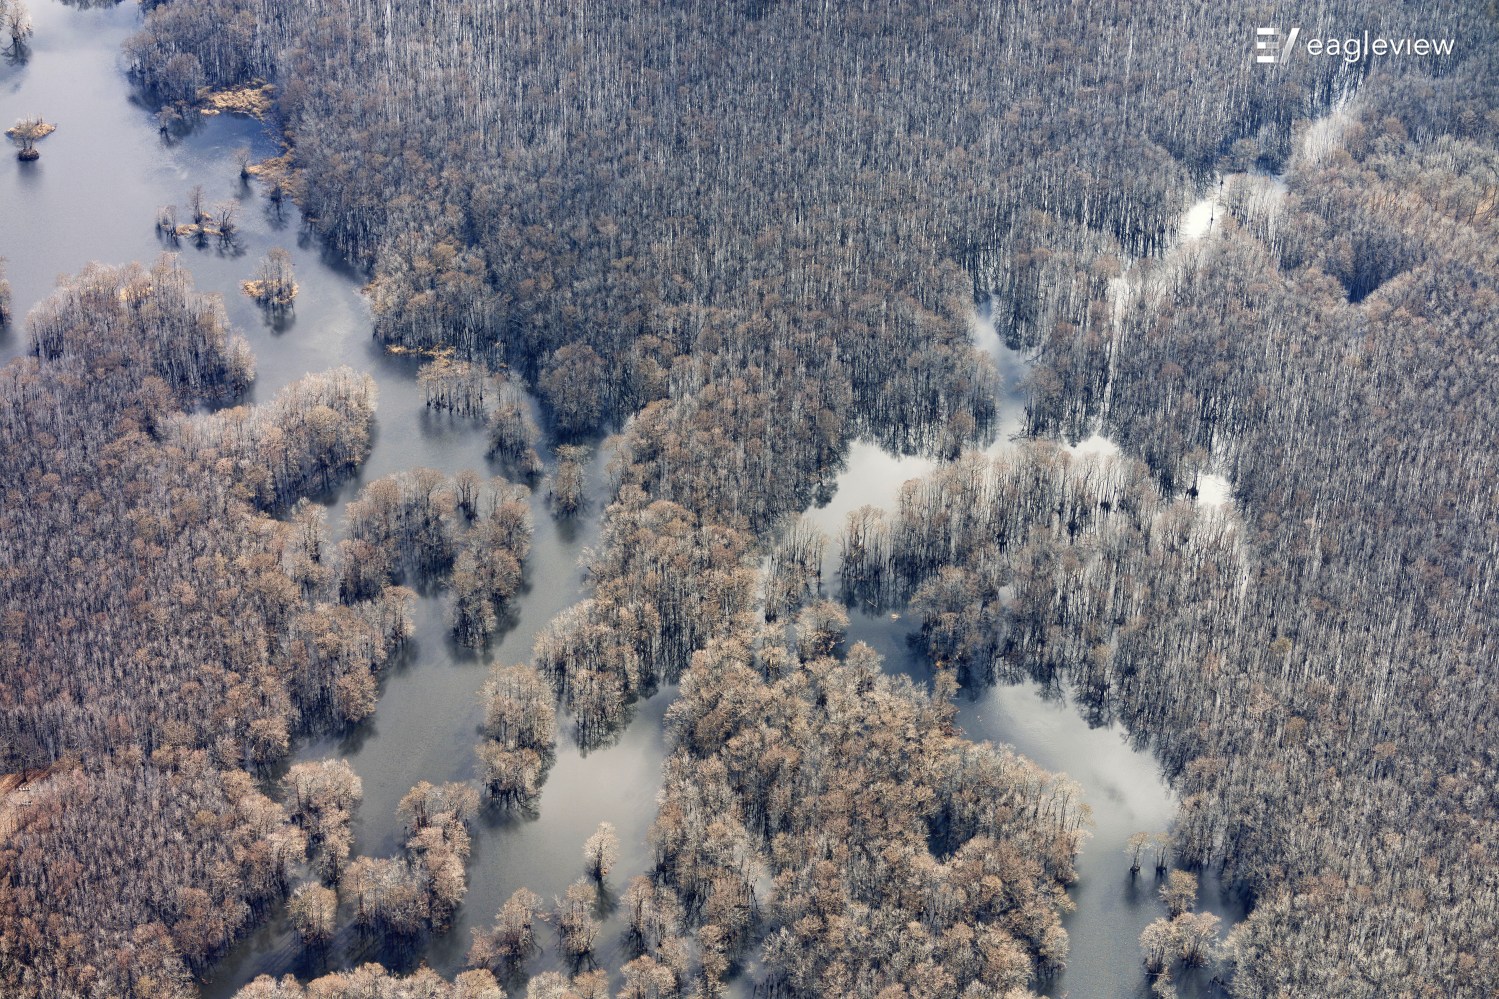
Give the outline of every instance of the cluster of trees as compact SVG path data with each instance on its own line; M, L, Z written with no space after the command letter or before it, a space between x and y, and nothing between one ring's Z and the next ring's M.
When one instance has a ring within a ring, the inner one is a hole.
M361 801L363 792L361 779L345 761L334 759L321 761L299 763L291 767L283 780L285 804L291 819L305 834L308 852L313 861L313 868L326 882L337 883L341 878L352 849L352 833L350 826L353 812ZM310 900L303 904L310 909Z
M483 727L484 740L476 747L481 773L480 779L486 795L507 808L530 806L538 793L554 755L556 736L556 718L552 686L533 668L525 665L506 666L495 664L482 693L485 712Z
M1178 964L1188 967L1200 966L1216 957L1220 919L1209 912L1194 913L1198 891L1198 878L1188 871L1172 870L1157 893L1170 915L1154 920L1140 935L1140 945L1147 973L1152 976L1152 994L1163 999L1175 995L1171 972L1172 967Z
M583 855L589 879L579 879L570 885L549 914L542 910L542 900L527 888L518 889L501 907L491 928L474 930L467 961L469 967L492 971L503 979L512 975L541 948L537 938L537 923L548 921L555 923L559 948L575 968L593 952L600 927L595 915L598 899L594 884L602 885L618 856L619 842L612 825L604 821L584 845ZM607 976L604 972L600 988L607 988ZM585 981L596 981L590 974ZM647 879L641 878L640 883L648 884Z
M905 486L893 514L866 507L851 514L840 539L840 577L846 597L878 609L909 604L921 617L923 641L936 669L952 669L964 684L1030 676L1054 684L1063 678L1080 689L1082 699L1103 718L1118 710L1129 720L1163 730L1156 750L1172 771L1186 762L1180 751L1163 742L1172 738L1173 689L1201 658L1223 655L1219 637L1202 626L1241 591L1247 568L1242 531L1231 514L1161 495L1145 463L1125 458L1076 458L1059 445L1034 441L992 459L973 453Z
M1279 163L1289 150L1293 121L1358 79L1363 70L1337 60L1307 60L1264 73L1233 40L1252 38L1260 15L1240 9L1166 10L1055 2L1020 10L981 4L830 6L803 17L783 5L629 5L609 10L431 5L273 3L268 0L183 0L155 5L129 53L140 82L166 99L189 77L219 88L277 77L303 206L330 244L371 267L380 335L407 346L451 346L467 357L510 362L536 381L562 435L580 433L681 391L668 384L679 362L768 368L761 342L779 341L803 370L766 387L774 412L798 414L805 385L826 385L822 433L872 433L894 447L950 447L986 424L989 397L976 375L963 330L974 286L1000 293L1002 316L1038 340L1079 319L1075 281L1053 281L1078 254L1146 253L1168 239L1182 198L1221 154ZM1310 32L1358 22L1368 11L1346 1L1280 12ZM801 426L769 424L783 460L816 439ZM1426 23L1433 32L1462 21L1448 10ZM747 425L731 435L734 447L758 438ZM785 479L805 479L817 464L797 464ZM786 334L798 327L813 333L805 347ZM1218 42L1182 48L1182 35Z
M564 956L576 967L593 952L600 928L594 914L596 896L592 885L585 879L580 878L568 886L562 897L555 899L553 917L556 924L559 948Z
M409 833L402 855L391 858L358 857L348 864L340 881L340 889L353 908L354 921L360 928L390 938L410 938L427 931L445 932L454 913L467 891L466 863L471 848L468 827L478 805L478 794L469 784L453 783L436 786L422 781L400 801L399 811Z
M453 359L451 350L445 350L422 367L418 374L418 380L425 392L427 408L449 411L462 416L486 416L490 411L490 394L494 389L493 380L482 365Z
M877 996L895 989L956 999L1023 995L1065 961L1066 935L1060 924L1087 815L1076 786L1000 748L972 745L958 735L945 687L932 696L882 674L877 656L862 645L843 652L846 616L836 604L818 603L801 610L791 631L754 610L755 573L745 573L735 531L693 530L679 508L659 503L608 519L623 535L600 545L616 560L655 541L658 552L633 563L595 563L595 592L611 600L613 620L648 611L675 625L623 630L662 642L686 627L680 646L633 650L622 677L638 677L642 662L666 670L675 655L691 657L668 721L672 748L652 836L653 871L630 882L622 896L629 952L620 995L643 998L722 994L727 978L757 949L768 994ZM596 891L581 878L547 911L534 893L518 890L470 943L469 966L508 979L539 951L539 924L551 921L561 954L585 961L597 945ZM483 760L514 760L523 784L554 738L551 692L537 670L500 666L487 686ZM727 589L707 584L705 600L733 605L698 621L695 592L679 600L672 580L714 581L713 565L672 573L649 558L692 557L691 541L713 553ZM551 973L533 977L528 995L607 995L603 970L573 978ZM607 823L583 847L584 870L594 881L607 877L619 845ZM577 653L561 653L552 662L577 686ZM553 628L568 627L574 615L564 613Z
M209 237L215 237L223 244L233 244L238 230L239 203L233 199L224 199L210 204L201 185L195 185L189 192L187 212L188 221L179 222L177 206L168 204L158 208L156 216L156 231L168 242L174 246L183 238L190 238L199 248L207 246ZM290 257L277 258L273 249L272 256L262 263L262 279L268 275L274 278L290 277ZM256 282L246 284L245 290L257 299L267 288ZM295 294L293 283L291 293Z
M263 411L234 410L189 419L182 410L196 401L223 398L247 382L253 364L244 341L229 332L219 300L197 296L172 259L151 268L95 269L66 284L32 314L33 356L0 372L0 488L4 488L3 537L5 620L0 645L6 693L0 713L0 741L10 765L41 765L71 751L87 753L136 745L149 752L162 745L211 746L228 765L271 760L285 752L291 730L331 715L355 721L369 712L357 704L406 624L404 591L382 589L341 601L300 565L327 568L342 561L345 548L328 545L315 524L298 527L264 518L250 500L274 495L266 481L299 490L312 469L329 481L353 463L336 458L355 448L373 402L367 380L350 374L308 377Z
M823 6L694 4L597 10L343 2L336 7L251 0L178 1L155 9L130 54L142 82L167 96L177 75L202 72L214 86L279 77L302 205L329 244L371 267L379 335L405 347L453 347L467 360L512 364L536 384L561 435L575 435L643 409L626 428L605 534L589 567L595 595L554 622L538 640L535 658L591 740L621 721L628 699L664 678L693 683L692 655L737 633L758 596L753 561L768 533L830 483L849 438L864 433L895 449L953 455L993 424L993 375L970 349L966 327L975 286L998 293L1001 322L1026 334L1070 333L1071 310L1114 273L1104 259L1081 281L1052 281L1076 258L1160 247L1189 188L1228 143L1248 136L1258 156L1283 158L1294 118L1358 72L1333 59L1289 67L1268 86L1237 45L1178 46L1179 37L1252 38L1254 13L1225 7L1190 12L1055 3L1022 11L972 4ZM823 608L791 651L766 641L768 670L743 670L747 693L782 683L811 735L791 734L784 769L810 782L790 804L761 786L752 725L721 750L709 737L669 772L660 882L678 896L710 992L772 918L771 987L789 993L861 994L897 980L941 993L1028 981L1062 953L1054 918L1075 838L1022 808L1000 818L982 805L1046 781L954 740L938 706L884 687L867 656L822 672L861 696L828 697L803 664L827 659ZM863 819L861 786L836 782L893 766L905 727L856 705L872 689L885 712L946 747L939 819L901 793ZM776 615L785 617L806 588L811 552L793 547L776 578ZM658 950L629 979L642 994L684 963ZM751 892L757 862L787 879L770 906ZM1337 4L1300 15L1308 30L1352 15ZM969 889L917 903L938 872ZM1012 898L986 895L985 880L1019 884ZM808 842L815 819L847 835ZM863 718L844 751L835 748L850 718ZM705 733L735 716L706 710Z
M349 545L360 557L347 561L339 592L358 597L409 577L419 581L445 580L451 593L449 616L455 636L465 644L481 646L498 630L507 602L521 587L523 563L530 549L531 523L528 488L498 478L485 482L469 470L450 478L434 470L421 468L381 478L369 484L347 508Z
M217 470L232 470L237 493L265 512L283 511L301 497L327 494L354 471L369 454L377 391L372 377L345 367L305 376L280 390L269 403L223 409L208 415L196 415L178 420L174 426L176 442L196 460L215 460ZM375 596L376 590L361 594L362 598ZM312 561L321 560L320 550Z
M221 299L194 292L189 275L172 256L164 256L150 269L136 265L121 269L93 266L63 284L29 314L27 327L34 357L43 364L77 361L100 385L79 391L104 403L115 401L103 391L115 387L109 376L133 376L143 390L161 396L156 414L198 403L231 399L246 388L254 376L254 360L244 339L230 329ZM125 408L131 397L116 403Z
M12 289L9 281L5 275L6 258L0 257L0 327L9 326L12 316Z
M146 5L149 19L177 38L192 38L191 45L167 44L146 33L127 39L125 53L141 82L165 103L186 107L195 103L204 86L226 87L239 83L251 83L257 76L257 67L267 67L270 39L257 27L253 12L241 6L162 2L154 0Z
M675 682L720 623L752 608L757 585L748 536L731 529L702 525L683 507L660 499L650 503L638 489L624 488L606 513L598 547L588 554L584 566L593 585L592 596L558 615L537 635L533 652L536 668L549 678L564 706L572 713L580 742L594 745L628 719L627 703L640 694L651 694L662 681Z
M536 449L540 436L540 429L531 414L526 395L513 380L507 378L500 383L494 405L487 415L487 425L490 456L498 459L520 478L531 481L542 471L542 463Z
M303 882L292 892L287 902L287 913L295 931L306 947L326 947L337 931L338 923L338 898L335 890L317 882Z
M467 955L467 964L471 968L491 971L505 978L541 949L538 939L538 924L547 918L541 909L542 899L528 889L520 888L501 907L491 927L472 930L472 942Z
M320 516L304 508L292 524L271 520L256 506L269 480L300 490L310 469L324 469L330 483L351 464L328 456L363 449L351 427L368 426L368 382L352 375L312 376L261 412L184 415L199 403L230 400L252 377L253 361L243 340L230 330L219 299L198 295L172 257L151 267L93 268L65 282L30 318L31 355L0 369L0 736L4 769L49 777L27 786L12 810L0 885L6 899L0 991L23 998L87 992L126 996L187 996L190 970L201 970L288 888L289 867L302 859L306 832L258 794L241 769L281 759L296 732L366 717L373 708L377 672L409 629L406 591L384 587L356 600L341 600L332 586L347 550L328 541ZM261 426L259 451L225 428L234 421ZM332 426L317 414L320 407L340 415Z
M565 517L577 514L586 503L586 464L590 456L590 450L587 446L578 444L559 445L556 453L557 461L556 469L546 482L547 498L556 516Z
M1115 372L1107 392L1089 398L1082 416L1096 419L1168 489L1189 488L1204 465L1229 475L1251 553L1240 592L1195 627L1211 644L1160 710L1139 711L1141 734L1166 745L1184 804L1177 831L1191 859L1220 861L1255 901L1255 910L1230 940L1237 996L1409 994L1418 982L1443 995L1476 996L1493 992L1496 919L1494 759L1487 735L1496 723L1493 661L1499 646L1492 586L1494 521L1495 339L1499 122L1492 73L1493 25L1474 14L1471 57L1435 72L1372 77L1352 108L1310 133L1290 165L1283 198L1244 187L1214 238L1171 280L1158 302L1128 309L1098 364ZM1083 395L1066 371L1049 371L1062 399ZM1038 409L1049 427L1066 421L1055 406Z
M382 965L371 963L350 971L332 973L304 985L289 975L278 981L268 976L262 976L239 991L237 999L505 999L506 993L488 971L468 971L449 982L426 967L408 976L391 975Z
M465 782L436 785L421 781L402 798L397 810L408 834L403 851L393 858L351 857L350 819L362 796L361 780L343 759L294 764L282 780L286 810L303 851L296 857L314 877L293 890L286 908L293 926L306 947L324 947L339 931L343 897L352 925L383 940L409 940L427 932L444 932L467 891L466 862L470 852L469 825L478 807L479 794Z
M284 248L276 247L270 250L260 263L256 277L243 283L242 288L244 292L265 308L274 312L290 309L299 290L295 277L291 256Z
M803 604L812 600L823 592L823 564L827 543L826 535L798 516L787 520L781 527L763 565L760 604L767 621L776 622Z
M650 910L681 911L681 928L695 930L702 994L717 994L729 969L758 938L766 993L787 996L912 994L974 997L1022 994L1065 962L1067 942L1059 915L1071 907L1065 891L1088 816L1077 787L1002 748L969 743L956 733L945 689L930 696L881 672L878 656L862 644L842 650L846 615L835 605L819 603L798 614L793 644L782 627L759 623L715 640L697 656L667 717L674 751L665 768L660 812L652 831L658 884L676 896L665 906L643 891L633 932L644 941L671 942L651 925ZM646 956L670 968L674 958L647 949Z

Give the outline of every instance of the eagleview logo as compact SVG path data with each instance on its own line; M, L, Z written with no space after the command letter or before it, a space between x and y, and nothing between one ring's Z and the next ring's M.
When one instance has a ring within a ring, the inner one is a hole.
M1292 28L1283 45L1279 44L1277 28L1272 27L1261 27L1257 29L1256 50L1256 62L1262 64L1274 64L1283 61L1292 49L1299 34L1299 27Z
M1371 56L1449 56L1453 51L1456 39L1448 38L1370 36L1370 32L1364 31L1361 36L1341 38L1308 37L1300 47L1311 57L1328 56L1340 58L1349 64L1355 64ZM1294 26L1282 40L1276 27L1260 27L1256 29L1255 63L1269 65L1286 63L1296 48L1301 29Z

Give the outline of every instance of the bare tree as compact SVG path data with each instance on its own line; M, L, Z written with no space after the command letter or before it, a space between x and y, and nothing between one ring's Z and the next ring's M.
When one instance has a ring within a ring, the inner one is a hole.
M213 232L223 241L232 240L237 229L239 206L237 202L231 199L226 199L215 203L211 210L210 221Z
M558 463L557 468L550 480L547 495L555 512L560 516L569 516L576 513L582 506L586 481L585 466L591 450L584 445L562 445L557 448Z
M592 911L595 890L585 881L580 879L568 887L563 897L555 900L554 915L561 949L570 959L579 960L587 956L593 951L599 927Z
M1165 884L1161 886L1159 893L1161 900L1166 906L1172 917L1188 912L1195 906L1198 887L1198 878L1189 872L1180 870L1173 870L1168 875Z
M25 0L7 0L6 4L0 7L0 20L3 20L3 27L11 40L10 50L18 55L24 53L26 42L34 33L33 22Z
M583 850L586 870L596 881L602 882L608 875L617 861L619 852L619 840L612 824L607 822L601 822L598 828L585 843Z
M317 883L309 883L298 886L288 903L288 914L295 930L305 945L322 947L332 939L337 927L337 895L333 890Z

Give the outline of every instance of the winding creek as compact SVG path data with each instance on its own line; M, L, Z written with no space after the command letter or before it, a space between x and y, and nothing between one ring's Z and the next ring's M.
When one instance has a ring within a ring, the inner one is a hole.
M482 427L474 421L436 417L425 408L414 359L388 356L373 341L357 274L324 255L302 231L293 206L280 216L240 178L233 150L249 145L257 159L278 152L263 125L242 117L208 118L187 137L164 143L148 109L134 103L120 67L119 47L141 17L135 4L79 11L52 0L34 0L36 35L27 63L0 62L0 118L40 112L59 125L34 164L0 159L0 256L6 257L18 318L48 294L56 277L98 262L149 261L164 250L177 249L201 291L218 292L259 359L252 399L263 401L303 374L345 364L371 372L380 389L373 451L358 477L324 500L333 526L362 483L395 471L426 465L450 474L468 467L490 475ZM558 753L534 817L480 820L475 830L469 893L450 931L410 955L369 954L346 932L324 960L304 956L280 913L234 948L202 989L207 999L223 999L259 973L313 975L375 956L399 967L425 962L447 975L460 970L472 927L487 924L509 893L524 885L549 900L581 873L581 844L602 819L615 823L624 849L610 886L616 891L649 864L646 832L652 820L664 746L662 722L671 694L669 690L637 706L635 720L612 746L582 754L561 725ZM535 533L525 583L507 630L481 655L449 641L439 596L421 597L415 636L386 674L375 719L347 736L303 741L295 760L344 756L363 780L364 800L356 819L356 851L379 856L399 848L396 802L416 782L470 779L480 710L477 696L490 663L526 661L537 630L583 592L579 557L597 536L604 457L596 456L590 469L593 503L573 521L557 522L533 496ZM1122 849L1130 833L1164 829L1174 804L1150 754L1133 749L1118 728L1091 728L1062 697L1020 684L990 688L961 703L959 719L969 737L1010 743L1048 769L1065 771L1081 783L1097 824L1080 860L1069 968L1048 986L1053 996L1144 996L1146 991L1136 940L1141 928L1162 913L1149 874L1132 880ZM866 504L892 506L901 482L935 467L924 458L899 459L861 442L853 447L832 502L808 515L833 538L850 510ZM165 246L152 229L157 206L182 203L199 183L211 201L234 197L241 205L241 232L233 249ZM273 245L290 250L301 290L292 319L275 327L238 289ZM852 635L884 653L887 668L925 682L930 673L909 642L913 624L909 619L854 615ZM994 358L1005 380L998 450L1021 428L1023 363L980 316L974 338ZM22 322L0 332L0 364L24 353ZM1202 903L1231 923L1243 914L1208 881ZM605 924L600 964L618 967L616 925ZM1182 995L1209 995L1206 982L1179 978ZM1081 453L1109 451L1101 437L1079 446Z

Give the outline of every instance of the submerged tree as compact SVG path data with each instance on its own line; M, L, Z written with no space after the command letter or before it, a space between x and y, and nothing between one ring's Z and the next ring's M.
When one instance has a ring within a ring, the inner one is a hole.
M551 687L534 668L526 665L504 666L495 664L482 694L485 711L483 731L486 738L477 747L484 793L503 807L524 807L535 799L553 755L555 740L555 714Z
M561 950L573 961L581 960L593 951L600 926L593 915L594 890L585 880L579 879L568 887L563 897L554 900L554 914Z
M0 21L11 40L10 50L17 55L24 54L27 41L35 31L29 10L24 0L0 0Z
M331 883L338 880L349 857L352 845L351 817L362 799L363 789L361 779L345 761L338 759L304 762L293 765L282 780L286 806L293 822L305 831L308 850L312 857L314 870Z
M444 352L422 367L418 374L418 382L423 387L428 408L443 411L449 411L459 416L485 416L493 388L493 381L482 365L453 359L450 352Z
M427 967L420 968L408 976L397 976L375 962L349 970L332 972L304 985L288 974L279 981L269 975L261 975L237 992L238 999L345 999L378 997L388 999L504 999L506 994L489 971L466 971L449 982Z
M1190 872L1179 870L1172 870L1159 890L1159 896L1174 918L1189 911L1195 906L1198 887L1198 878Z
M469 967L489 970L499 974L506 974L514 970L540 947L536 939L536 923L546 918L541 911L542 900L527 888L520 888L514 892L497 913L493 926L488 929L474 929L467 961Z
M434 785L424 781L412 788L402 799L397 810L409 832L403 852L394 858L359 857L349 865L340 883L343 894L353 902L356 923L364 929L389 938L410 940L425 931L445 932L467 889L465 866L471 847L468 824L477 806L478 794L465 783Z
M1150 843L1151 838L1149 833L1143 831L1132 834L1128 839L1124 852L1131 859L1130 872L1133 876L1142 870L1142 858Z
M238 228L238 203L230 198L215 203L212 208L210 219L211 226L205 226L205 233L210 231L223 241L227 242L232 240Z
M300 886L293 894L288 904L288 913L293 926L305 946L325 946L332 937L337 927L337 896L334 890L317 883L307 883Z
M595 833L591 835L584 845L583 852L587 873L600 883L606 878L618 859L619 849L619 840L612 824L606 821L600 823Z
M528 480L541 473L543 466L536 450L540 432L528 409L524 394L515 384L507 379L500 384L497 401L488 418L489 444L490 454L506 462Z
M555 512L560 516L570 516L578 512L583 503L586 480L585 466L591 450L585 445L562 445L557 448L558 466L549 483L548 498Z

